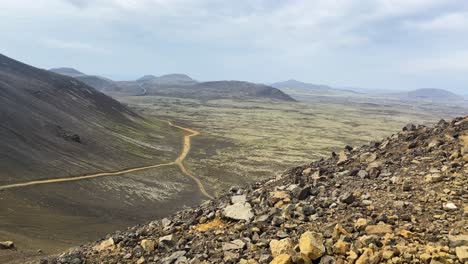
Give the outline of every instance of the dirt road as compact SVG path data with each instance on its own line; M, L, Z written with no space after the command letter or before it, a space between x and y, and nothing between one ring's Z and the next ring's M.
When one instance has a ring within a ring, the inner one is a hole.
M174 124L170 121L165 121L171 126L177 128L189 133L183 137L183 146L182 150L180 154L175 161L167 163L153 165L140 167L132 168L111 172L104 172L92 174L77 176L64 177L60 178L55 178L18 183L0 186L0 191L10 189L31 186L35 185L57 183L83 180L104 177L116 176L128 173L135 172L167 166L177 165L180 169L183 174L189 177L194 180L202 194L209 199L215 198L209 194L206 190L202 182L198 178L185 168L183 162L187 156L190 151L191 147L191 138L200 134L201 133L197 131L192 129L182 127Z

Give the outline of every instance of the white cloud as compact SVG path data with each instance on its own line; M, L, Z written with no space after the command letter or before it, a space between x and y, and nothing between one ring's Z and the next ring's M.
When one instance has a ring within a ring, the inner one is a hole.
M76 51L90 53L109 53L106 50L98 47L93 46L92 44L81 42L75 42L65 41L56 39L52 39L48 38L50 39L45 39L41 41L40 40L41 44L48 48L52 48L63 49L72 51Z
M441 53L438 57L424 58L424 54L433 54L437 51L456 50L468 45L468 37L460 33L467 25L468 3L464 0L237 0L12 0L0 0L0 30L9 41L0 42L0 50L16 50L19 55L23 50L10 43L30 43L46 37L40 44L44 47L56 49L64 60L69 59L67 53L119 54L127 63L120 68L102 59L110 56L95 56L85 61L86 56L81 56L83 65L90 64L95 68L127 75L129 71L142 71L142 67L172 68L199 72L203 79L217 78L208 67L216 66L220 74L232 74L223 65L228 65L237 76L255 77L263 71L266 76L271 72L309 75L312 70L324 78L342 78L344 71L350 78L369 78L369 71L375 72L374 79L384 78L389 62L393 65L408 65L400 70L420 72L447 69L465 69L466 63L456 59L457 55ZM446 33L442 39L429 32L436 30ZM410 63L405 63L409 57L417 57ZM22 35L16 32L29 32ZM103 64L98 66L96 61Z
M410 21L406 22L406 26L420 30L425 31L435 31L452 30L459 31L468 30L468 13L449 13L427 20L414 21Z
M464 73L468 72L468 50L459 50L455 51L450 51L434 54L424 57L412 59L402 64L402 68L406 73L425 74L437 72L450 72L452 73L457 72Z

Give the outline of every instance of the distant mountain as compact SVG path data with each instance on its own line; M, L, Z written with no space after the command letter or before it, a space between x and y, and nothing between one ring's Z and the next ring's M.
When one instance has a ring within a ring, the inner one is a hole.
M166 74L168 75L164 75L157 78L157 82L160 83L176 83L183 84L183 83L187 84L191 84L196 83L196 81L187 75L183 74Z
M443 89L431 88L423 88L412 91L392 94L391 96L397 97L397 98L402 100L421 101L445 102L463 102L464 100L463 96L459 95Z
M292 97L273 87L261 84L257 84L240 81L224 81L198 82L187 75L183 74L169 74L158 77L147 75L135 81L125 81L117 82L120 93L131 95L142 95L142 90L145 95L152 95L183 98L209 99L234 99L238 100L249 99L270 99L286 101L295 101Z
M140 78L136 80L139 81L148 81L153 80L159 78L153 75L145 75Z
M60 74L72 77L75 77L84 76L85 74L73 68L62 67L60 68L53 68L49 70L51 71Z
M198 82L185 74L169 74L160 76L146 75L134 81L113 81L104 77L88 75L71 68L56 68L50 70L57 73L73 77L98 90L113 95L137 95L141 96L146 95L153 95L186 98L209 99L234 99L238 100L249 99L270 99L286 101L294 101L296 100L277 88L261 84L257 84L240 81L224 81Z
M274 83L270 86L277 88L291 88L307 90L326 91L332 90L333 89L329 86L325 85L320 85L308 83L303 82L292 79L289 80L275 83Z
M333 88L327 85L324 85L307 83L292 79L289 80L275 83L274 83L270 86L280 89L284 89L284 91L299 92L304 92L327 93L337 93L337 92L341 93L345 92L350 93L357 93L351 90L339 89Z
M77 70L72 68L51 68L50 71L63 75L72 77L83 82L99 91L105 92L109 92L116 91L119 89L117 85L113 80L100 76L92 75L88 75Z
M166 74L168 75L164 75L157 77L153 75L146 75L137 80L139 82L167 85L188 85L195 84L197 81L185 74Z
M230 98L234 99L251 98L264 98L280 100L285 101L295 101L293 98L281 91L273 87L261 84L256 84L248 82L238 81L213 81L211 82L206 82L198 83L194 85L195 89L191 89L193 90L195 97L198 93L200 97L215 98Z
M39 69L0 55L0 121L0 165L2 169L0 173L0 183L8 183L47 177L57 177L72 174L94 171L98 168L119 168L140 162L145 159L136 154L132 154L127 147L129 143L123 139L126 131L137 131L144 120L138 115L117 101L85 84L70 77Z

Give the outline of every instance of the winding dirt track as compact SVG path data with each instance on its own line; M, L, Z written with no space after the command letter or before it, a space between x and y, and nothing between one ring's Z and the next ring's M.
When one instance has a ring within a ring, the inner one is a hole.
M176 125L169 121L165 121L171 126L177 128L190 133L189 135L184 135L183 142L183 146L182 151L175 161L167 163L153 165L140 167L132 168L111 172L104 172L79 176L75 176L40 180L31 181L22 183L17 183L8 185L0 186L0 191L10 189L30 186L37 185L55 183L75 181L103 177L116 176L128 173L140 171L162 167L176 165L180 168L181 172L195 181L201 193L206 197L210 199L214 199L214 197L209 194L202 183L198 178L185 168L183 162L187 156L191 148L191 138L200 134L198 131Z

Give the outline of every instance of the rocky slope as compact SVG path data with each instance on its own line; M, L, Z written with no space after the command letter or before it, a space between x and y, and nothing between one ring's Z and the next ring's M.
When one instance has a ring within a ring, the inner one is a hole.
M30 180L57 177L87 173L106 168L120 168L124 166L134 166L140 162L154 162L154 157L145 157L139 153L161 155L166 153L149 147L135 147L135 154L128 150L131 143L124 136L134 136L133 131L143 131L140 133L149 133L143 127L144 119L116 100L73 78L33 67L14 60L0 54L0 169L0 184L16 183ZM162 138L158 143L166 145Z
M92 75L88 75L81 72L75 69L71 68L53 68L48 70L50 71L63 75L72 77L81 81L89 86L94 88L99 91L104 92L112 92L119 91L119 87L113 80L100 76Z
M383 140L357 148L347 146L338 154L332 153L331 158L318 160L310 164L290 169L278 177L253 184L244 188L232 187L230 193L196 207L182 211L170 217L110 234L103 240L77 248L43 263L253 263L434 263L467 263L468 259L468 116L447 122L442 120L433 127L406 125L402 131Z

